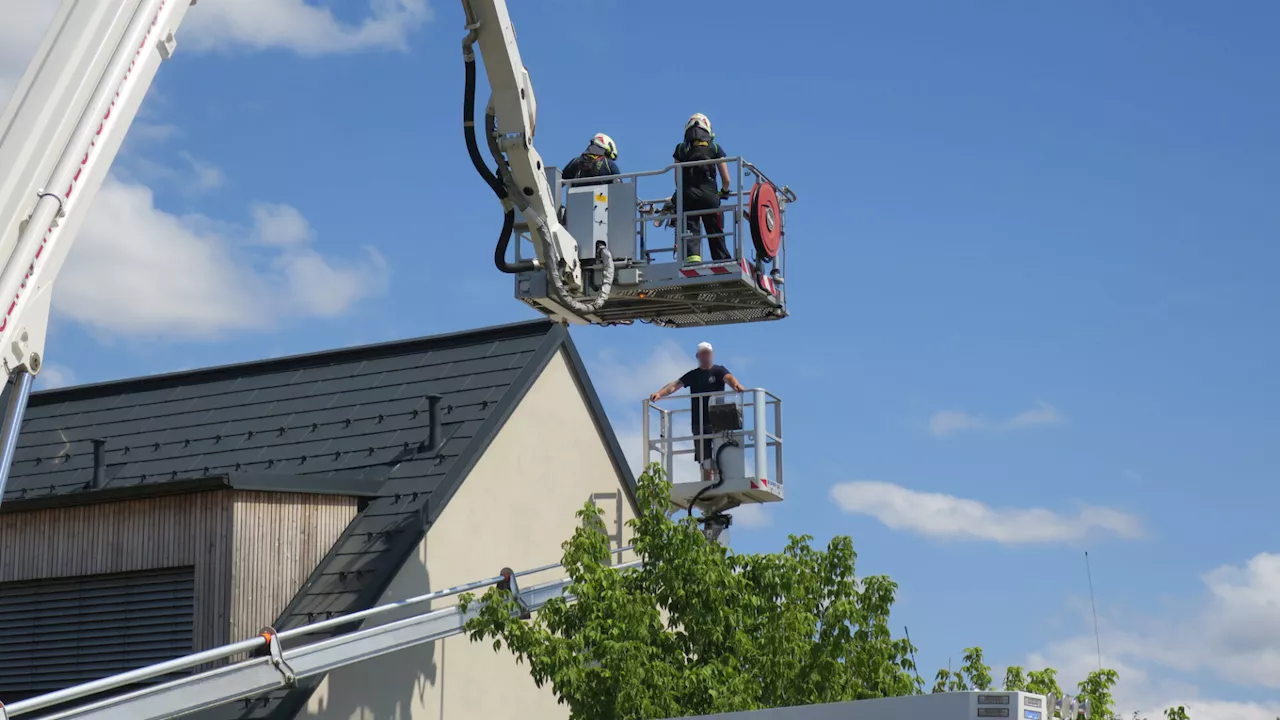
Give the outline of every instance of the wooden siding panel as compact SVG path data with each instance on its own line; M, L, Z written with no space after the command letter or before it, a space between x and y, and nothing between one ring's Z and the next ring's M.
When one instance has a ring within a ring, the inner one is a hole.
M337 496L222 490L64 508L0 514L0 582L60 578L188 566L196 567L194 647L198 651L251 636L264 626L273 623L357 514L357 499Z
M265 626L273 623L335 543L357 513L357 499L349 497L322 495L236 491L234 499L234 510L231 577L230 630L233 641L252 636Z
M230 560L232 548L232 499L230 491L215 491L73 507L0 514L0 582L72 577L189 566L195 566L195 608L194 647L198 651L229 642Z

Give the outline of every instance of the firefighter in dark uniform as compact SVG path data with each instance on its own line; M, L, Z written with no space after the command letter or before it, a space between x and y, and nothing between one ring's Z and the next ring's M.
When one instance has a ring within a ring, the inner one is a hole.
M681 168L682 178L683 211L687 214L691 211L719 209L722 198L728 195L731 186L727 163L717 163ZM699 224L703 227L708 237L708 242L713 260L721 261L732 259L724 237L723 212L714 212L685 218L685 231L689 236L685 243L686 262L702 262ZM699 113L692 115L686 124L684 140L674 151L673 158L678 163L726 158L725 151L715 142L710 121L705 115ZM720 193L715 189L717 172L720 180Z
M609 136L601 133L592 138L586 151L569 162L562 172L562 178L566 180L582 178L591 178L621 175L621 172L616 162L618 154L616 144ZM617 178L613 180L578 184L581 185L596 185L617 182Z

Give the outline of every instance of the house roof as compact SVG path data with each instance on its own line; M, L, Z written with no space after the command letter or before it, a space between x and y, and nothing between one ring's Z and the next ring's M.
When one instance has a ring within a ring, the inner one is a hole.
M635 481L566 328L542 320L473 331L32 394L1 512L222 487L366 496L362 509L277 620L277 631L373 606L549 361L562 349L628 490ZM198 715L207 719L294 718L319 681ZM420 453L429 431L428 394L441 394L443 444L437 453ZM105 440L105 483L94 489L93 439Z

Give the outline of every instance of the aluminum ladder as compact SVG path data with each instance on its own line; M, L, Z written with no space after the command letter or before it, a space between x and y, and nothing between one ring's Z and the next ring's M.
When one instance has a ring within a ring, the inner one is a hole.
M20 701L0 708L0 720L7 720L192 668L249 653L262 654L215 669L43 715L40 720L162 720L186 715L280 688L291 687L301 680L403 649L462 634L466 623L480 612L479 601L465 613L457 606L420 612L392 622L286 648L283 642L415 607L435 600L493 586L512 592L524 616L539 609L553 598L575 599L568 591L572 581L568 577L520 590L516 579L562 567L560 563L514 572L506 567L497 576L279 632L267 627L253 638ZM640 560L613 566L616 571L641 566ZM610 552L614 558L632 548L624 547Z

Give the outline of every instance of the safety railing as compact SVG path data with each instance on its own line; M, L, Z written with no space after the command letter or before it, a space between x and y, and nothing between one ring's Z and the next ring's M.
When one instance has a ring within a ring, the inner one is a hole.
M682 266L700 264L687 262L688 254L699 255L704 261L751 259L743 250L752 242L748 218L751 190L756 182L772 185L784 205L795 200L795 194L787 187L776 184L757 167L740 156L721 159L675 163L658 170L635 172L603 177L561 179L558 190L561 208L568 188L615 183L634 183L637 202L635 259L643 263L678 263ZM720 195L720 207L700 210L685 209L683 168L726 164L737 189ZM516 261L534 258L532 239L527 232L521 232L516 248ZM718 213L725 217L722 233L706 233L701 218ZM709 254L712 239L723 239L730 258L714 258ZM777 274L785 276L785 236L772 265ZM700 252L688 253L686 247L696 242ZM656 178L663 178L664 189L659 191L651 189L659 184ZM667 235L666 228L674 228L674 233Z
M457 615L456 608L432 611L422 606L433 601L495 586L510 590L524 608L536 609L550 597L563 595L569 584L568 579L543 583L522 593L516 580L563 567L560 562L515 572L504 568L499 575L480 580L281 631L266 627L255 637L5 705L0 704L0 720L4 720L163 678L208 665L242 658L247 654L267 652L273 665L284 674L281 685L286 685L296 679L289 671L292 654L305 655L324 645L334 644L336 638L367 642L381 631L395 631L397 625L419 625L422 638L440 637L440 628L430 628L422 622L447 612ZM159 687L137 691L138 695L161 694L164 688L181 686L205 676L225 678L243 665L247 670L256 660L242 660L235 664L205 673L199 672L172 680ZM283 641L296 640L375 619L391 623L368 628L351 627L345 632L327 634L324 640L298 645L291 650L282 645ZM621 562L622 555L634 548L627 546L611 550L611 557L619 560L612 568L619 570L638 567L641 561ZM461 631L461 615L441 625L447 629ZM364 654L350 658L352 662L379 654L376 644ZM92 709L121 701L110 699L94 701ZM409 609L419 612L398 620L396 614ZM78 716L75 711L61 711L55 717ZM392 650L405 646L406 639L401 635ZM295 663L292 669L300 677L303 666ZM537 601L531 605L526 603L526 598ZM336 666L330 658L326 666Z
M643 433L645 466L658 461L668 479L675 483L699 481L700 445L731 437L742 447L744 455L744 469L749 476L766 477L781 487L784 481L783 469L782 401L779 397L761 388L749 388L741 392L729 391L667 396L658 400L646 399L643 403ZM695 424L694 408L708 407L717 403L729 403L740 409L743 418L741 430L717 432L702 423ZM677 460L686 458L691 462L677 464Z

